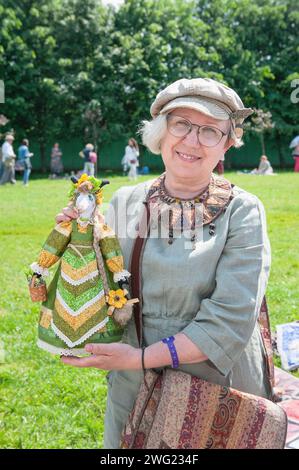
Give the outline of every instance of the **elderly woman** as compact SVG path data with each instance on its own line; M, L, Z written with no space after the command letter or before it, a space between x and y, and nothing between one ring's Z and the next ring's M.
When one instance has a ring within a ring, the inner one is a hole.
M246 109L235 91L212 79L183 79L173 83L159 93L151 107L152 121L144 121L142 130L143 142L153 153L161 154L165 167L165 173L155 180L120 189L114 195L106 219L108 224L113 224L122 246L128 268L139 219L145 200L149 203L151 212L150 233L144 248L141 267L144 368L159 368L175 365L173 352L165 338L173 335L180 370L197 376L214 383L230 386L246 392L269 398L271 391L266 372L265 352L257 320L268 278L270 262L270 252L263 206L258 198L212 173L220 158L232 146L241 146L242 122L253 110ZM61 358L64 363L79 367L95 367L110 371L108 375L108 396L105 420L105 448L118 448L122 429L132 408L142 380L142 350L139 346L134 321L130 320L122 343L85 346L92 356L85 358ZM66 210L56 218L59 222L75 215Z

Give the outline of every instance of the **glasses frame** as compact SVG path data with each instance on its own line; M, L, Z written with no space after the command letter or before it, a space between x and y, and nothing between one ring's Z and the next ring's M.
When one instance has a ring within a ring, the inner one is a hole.
M217 127L209 125L198 125L193 123L187 119L181 116L172 114L167 114L166 118L167 120L167 129L170 134L175 137L183 139L184 138L193 131L193 127L197 127L198 129L196 134L198 143L203 146L208 148L212 148L216 146L220 143L224 136L228 136L229 132L225 133ZM218 131L222 134L222 136L216 144L209 146L206 145L201 143L199 139L199 135L200 129L203 127L209 127ZM189 129L186 134L180 137L175 135L170 132L168 124L171 117L178 117L185 121L189 124Z

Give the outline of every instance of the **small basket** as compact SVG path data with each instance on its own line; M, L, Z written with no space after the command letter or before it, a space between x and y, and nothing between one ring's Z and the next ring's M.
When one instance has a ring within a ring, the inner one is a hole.
M31 300L34 302L42 302L47 300L47 291L46 284L43 280L40 284L36 284L37 275L33 275L29 283L29 289Z

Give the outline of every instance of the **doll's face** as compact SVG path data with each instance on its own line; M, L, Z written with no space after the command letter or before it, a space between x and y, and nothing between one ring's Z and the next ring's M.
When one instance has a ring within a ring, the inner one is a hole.
M96 206L96 202L95 197L92 193L80 193L78 197L76 199L75 207L77 208L79 215L83 215L84 213L84 217L91 217L94 211Z

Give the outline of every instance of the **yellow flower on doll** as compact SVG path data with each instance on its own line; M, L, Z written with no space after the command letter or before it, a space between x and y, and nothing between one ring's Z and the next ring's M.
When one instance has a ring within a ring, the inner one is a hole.
M74 185L77 187L82 183L86 181L88 181L89 177L87 174L82 174L80 178L76 184Z
M108 304L116 308L122 308L127 302L127 297L126 299L124 290L120 289L116 290L110 290L108 295L108 299L107 300Z

